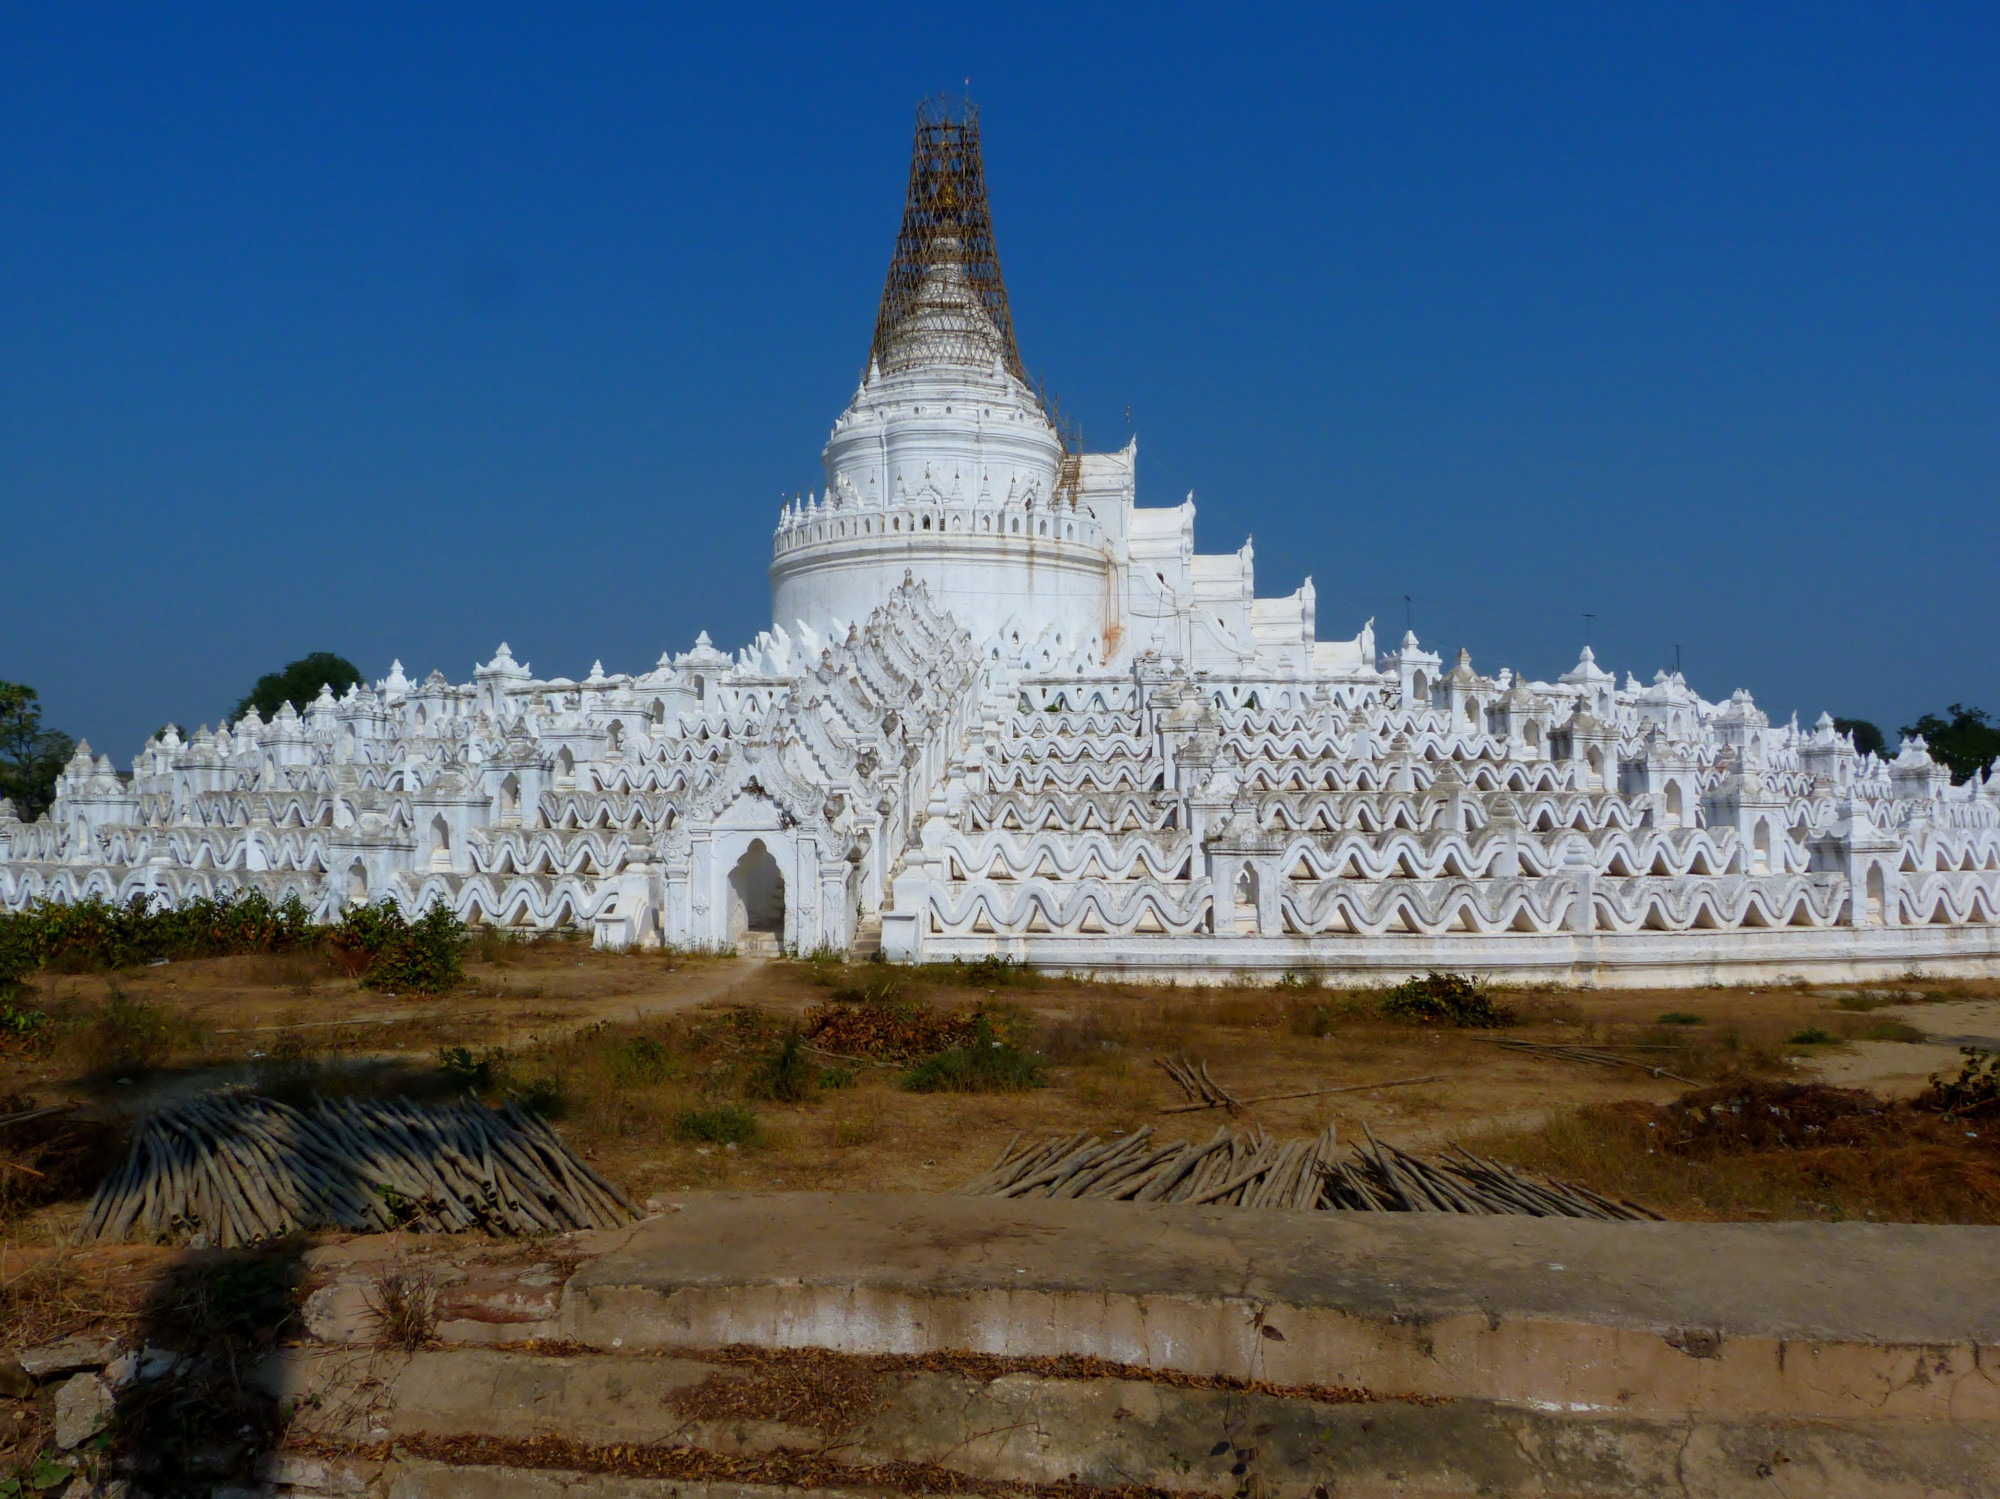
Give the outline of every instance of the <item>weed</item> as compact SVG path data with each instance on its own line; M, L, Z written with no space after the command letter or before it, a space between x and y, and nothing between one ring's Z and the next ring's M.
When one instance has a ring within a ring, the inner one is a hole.
M875 1006L895 1005L902 1002L907 986L903 975L895 970L870 975L860 987L850 986L836 989L831 998L835 1003Z
M955 957L951 962L921 965L916 971L923 980L963 987L988 989L1010 986L1031 986L1040 982L1040 975L1023 960L1002 955L986 955L968 962Z
M1380 1013L1390 1018L1447 1022L1466 1028L1494 1028L1514 1023L1514 1012L1494 1003L1469 976L1434 971L1419 979L1413 978L1394 988L1378 1002Z
M504 1075L506 1068L506 1052L501 1048L491 1048L477 1055L464 1046L440 1046L438 1053L438 1068L455 1087L481 1093L489 1091Z
M1926 1034L1919 1028L1903 1021L1887 1018L1881 1018L1857 1025L1851 1023L1842 1026L1840 1034L1846 1040L1884 1041L1907 1043L1921 1043L1927 1039Z
M529 1112L549 1120L562 1119L569 1111L569 1099L561 1081L544 1075L531 1080L519 1097L520 1105Z
M756 1116L746 1105L730 1103L707 1107L687 1107L676 1112L671 1123L676 1139L687 1143L742 1144L752 1141L759 1131Z
M10 994L6 999L0 999L0 1040L26 1043L32 1045L44 1041L50 1028L49 1017L41 1010L29 1008Z
M1794 1033L1787 1039L1789 1044L1799 1046L1814 1046L1836 1044L1840 1038L1821 1027L1813 1026Z
M1704 1017L1684 1011L1669 1011L1658 1016L1658 1023L1663 1025L1686 1026L1700 1025L1705 1023Z
M383 1274L368 1287L364 1299L375 1324L378 1342L384 1346L411 1351L420 1350L435 1338L438 1321L438 1292L430 1276L423 1272L409 1272L397 1267Z
M1873 994L1852 993L1841 995L1837 1001L1839 1008L1850 1011L1865 1012L1874 1010L1890 1004L1899 1003L1900 1000Z
M132 998L114 984L106 1004L87 1025L81 1037L84 1054L95 1071L108 1074L145 1072L163 1064L181 1042L193 1039L190 1028L144 1000Z
M1958 1076L1947 1081L1941 1072L1930 1075L1928 1090L1917 1099L1919 1106L1935 1110L1949 1117L1962 1117L1993 1112L2000 1103L2000 1053L1973 1046L1962 1046L1959 1051L1963 1059Z
M1044 1085L1041 1060L996 1035L990 1016L980 1015L971 1039L939 1052L921 1062L901 1079L903 1089L914 1092L958 1092L1019 1091Z
M529 942L521 936L504 928L483 924L469 933L464 954L473 960L498 966L507 966L516 961Z
M805 1052L801 1034L793 1027L761 1060L748 1085L751 1096L778 1102L795 1103L809 1099L815 1091L816 1071Z
M624 1087L646 1087L665 1081L680 1073L679 1063L659 1040L645 1035L611 1043L604 1051L606 1067L613 1082Z
M854 1085L857 1075L853 1069L837 1066L830 1066L820 1069L817 1080L817 1086L823 1090L836 1090L848 1088Z

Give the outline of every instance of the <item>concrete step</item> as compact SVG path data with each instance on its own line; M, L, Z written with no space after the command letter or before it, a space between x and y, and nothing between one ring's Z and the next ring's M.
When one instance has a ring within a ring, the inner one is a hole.
M1254 1493L1588 1495L1771 1493L1764 1470L1783 1469L1786 1493L1975 1493L2000 1431L1992 1422L1961 1423L1944 1443L1921 1424L1878 1419L1807 1423L1770 1419L1678 1421L1529 1409L1485 1401L1420 1401L1362 1392L1294 1392L1276 1388L1192 1388L1139 1377L1066 1378L989 1366L911 1368L853 1357L751 1365L689 1359L460 1349L368 1358L330 1353L307 1379L296 1360L271 1392L299 1409L290 1439L317 1452L384 1444L397 1458L389 1493L411 1499L494 1493L570 1492L593 1470L620 1493L666 1493L670 1485L764 1478L763 1491L931 1492L1064 1485L1110 1489L1133 1485L1170 1494ZM565 1474L560 1490L520 1475L524 1467Z
M312 1340L267 1358L258 1376L292 1418L289 1449L264 1460L272 1493L437 1499L482 1495L775 1499L809 1490L837 1494L1120 1490L1309 1499L1355 1494L1973 1495L2000 1492L2000 1386L1990 1376L2000 1336L2000 1230L1909 1226L1636 1224L1437 1215L1315 1214L1104 1203L849 1195L690 1194L636 1228L520 1246L481 1240L354 1239L308 1252L305 1313ZM415 1353L374 1346L375 1288L390 1271L437 1287L438 1342Z
M777 934L760 931L750 931L739 937L734 944L739 957L774 959L782 956L782 940Z
M879 913L863 917L858 924L849 952L849 961L872 961L880 956L882 949L882 921Z

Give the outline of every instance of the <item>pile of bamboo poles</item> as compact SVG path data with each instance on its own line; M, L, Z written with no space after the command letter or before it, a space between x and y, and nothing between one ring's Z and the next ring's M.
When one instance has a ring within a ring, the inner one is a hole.
M230 1248L314 1228L537 1234L623 1225L638 1216L626 1196L577 1157L546 1122L511 1102L497 1112L469 1098L455 1105L426 1106L407 1101L316 1100L308 1112L244 1092L204 1094L150 1116L138 1132L123 1163L98 1187L78 1235L82 1240L142 1238Z
M1085 1132L1016 1148L1018 1135L992 1167L958 1189L960 1195L1014 1198L1080 1198L1299 1209L1440 1212L1630 1219L1657 1217L1634 1204L1613 1201L1580 1186L1536 1178L1454 1148L1454 1155L1428 1162L1369 1137L1367 1147L1351 1147L1348 1160L1337 1159L1334 1127L1309 1140L1277 1141L1255 1126L1240 1135L1223 1126L1205 1143L1155 1144L1151 1125L1107 1142Z

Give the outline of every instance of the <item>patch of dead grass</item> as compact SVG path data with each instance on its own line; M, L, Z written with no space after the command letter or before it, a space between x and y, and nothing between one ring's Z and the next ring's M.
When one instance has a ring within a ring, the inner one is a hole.
M1580 1182L1607 1195L1630 1198L1670 1217L1701 1220L1853 1219L1954 1224L2000 1224L2000 1135L1911 1107L1837 1089L1746 1080L1694 1092L1667 1106L1622 1100L1564 1112L1533 1128L1490 1131L1468 1137L1469 1148L1528 1169Z

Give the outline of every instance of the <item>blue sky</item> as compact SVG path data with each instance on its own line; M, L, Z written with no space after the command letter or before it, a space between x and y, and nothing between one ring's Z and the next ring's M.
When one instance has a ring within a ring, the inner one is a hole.
M916 99L969 78L983 121L995 222L1024 357L1103 448L1139 432L1142 503L1198 495L1202 546L1224 551L1254 532L1262 592L1316 579L1322 636L1401 631L1405 594L1427 644L1546 676L1573 663L1588 612L1600 661L1648 677L1680 648L1692 684L1712 698L1746 685L1775 716L1831 710L1895 725L1956 698L2000 709L2000 192L2000 11L1990 6L946 7L111 7L81 4L0 10L0 675L41 689L50 719L125 762L158 723L216 721L262 672L316 648L461 680L503 640L544 675L642 668L704 629L734 646L768 623L768 539L781 497L819 483L818 449L858 375L897 223Z

